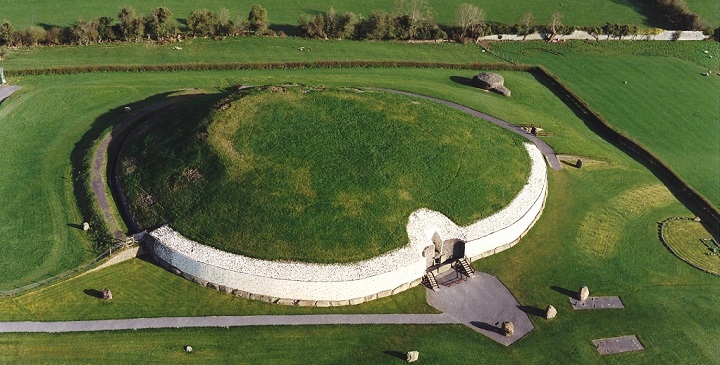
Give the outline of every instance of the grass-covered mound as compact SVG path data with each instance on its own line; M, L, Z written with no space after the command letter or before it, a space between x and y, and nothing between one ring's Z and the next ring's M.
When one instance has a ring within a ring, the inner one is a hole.
M300 87L257 89L219 101L206 118L193 117L193 110L179 110L139 129L143 133L131 142L122 160L122 173L128 201L135 218L146 228L167 223L192 239L232 252L267 259L297 260L313 262L348 262L375 256L408 243L405 228L409 214L421 206L440 211L460 224L467 224L489 215L507 205L523 186L529 173L529 161L520 138L453 109L434 103L386 93L336 89L316 90Z

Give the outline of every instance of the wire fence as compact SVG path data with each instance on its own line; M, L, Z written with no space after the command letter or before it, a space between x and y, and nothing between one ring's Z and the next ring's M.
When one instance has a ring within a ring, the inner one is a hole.
M124 241L119 241L103 252L91 261L80 266L49 278L17 288L5 291L0 291L0 297L12 297L32 290L43 286L58 282L86 271L97 265L102 260L112 255L113 252L117 252L124 248L129 247L138 242L144 237L144 232L142 233L133 235L129 237Z

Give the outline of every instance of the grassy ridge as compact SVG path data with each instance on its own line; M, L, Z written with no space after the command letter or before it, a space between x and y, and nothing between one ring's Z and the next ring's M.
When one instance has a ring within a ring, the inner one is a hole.
M175 1L163 0L150 3L141 1L122 1L114 0L102 2L90 3L80 0L57 2L46 0L36 0L29 2L18 0L5 0L3 4L3 18L9 20L17 27L26 27L31 25L52 26L64 26L75 22L78 18L86 20L102 16L117 18L118 11L125 6L132 6L140 13L149 14L152 9L158 6L167 6L181 22L194 10L206 8L215 11L224 7L230 10L232 20L246 18L251 7L258 2L267 9L271 24L279 29L297 25L299 17L303 14L314 14L327 11L332 5L338 12L350 11L366 16L375 10L393 11L395 1L379 0L371 0L360 2L353 2L346 0L334 0L329 2L324 0L290 1L267 0L259 2L248 1L186 0ZM552 11L561 11L566 15L563 20L566 24L581 25L602 25L606 22L623 24L660 25L664 21L654 13L644 14L626 3L608 0L542 0L533 2L493 0L486 0L480 5L486 12L489 21L511 24L517 23L523 13L532 12L540 24L547 24ZM457 6L464 2L460 0L439 1L432 0L428 2L436 13L435 20L441 24L455 25ZM708 0L701 0L703 8L707 7Z
M405 228L407 218L414 210L425 207L442 212L460 225L467 225L506 206L523 186L529 170L528 161L519 137L439 104L387 93L343 90L314 91L303 87L290 87L281 92L255 91L227 102L228 109L212 111L207 121L198 122L199 118L188 117L193 111L207 109L194 106L152 124L146 135L133 142L123 161L134 167L124 177L129 204L144 228L167 223L195 240L232 252L260 258L322 262L348 262L373 257L408 243ZM495 164L496 156L503 156L502 165ZM208 134L207 140L197 137L204 132Z

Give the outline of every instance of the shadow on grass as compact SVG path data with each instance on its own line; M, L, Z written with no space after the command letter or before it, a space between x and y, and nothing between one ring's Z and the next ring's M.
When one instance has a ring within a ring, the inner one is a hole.
M384 354L403 360L406 360L407 358L407 354L404 353L399 351L391 350L386 350L388 351L383 351Z
M65 224L69 227L74 228L79 230L83 230L83 226L79 224L69 223Z
M518 308L528 315L530 315L544 318L546 314L545 310L532 306L518 306Z
M550 288L555 291L566 296L575 298L574 297L578 294L574 291L572 291L561 287L555 286L551 286Z
M450 76L450 80L456 83L466 86L474 87L472 78L465 77L461 76Z
M103 297L103 293L102 292L95 289L86 289L82 291L86 294L86 295L100 299L104 298Z
M102 252L116 241L115 236L124 234L129 232L110 232L116 229L107 225L102 211L95 208L97 200L91 185L92 156L96 144L109 130L112 135L112 140L108 148L108 167L104 172L106 180L115 185L112 172L116 163L115 156L128 132L133 126L132 119L141 122L161 112L163 108L154 109L150 107L165 104L171 104L175 105L174 101L182 101L191 99L194 95L175 95L180 91L169 91L154 95L142 100L129 104L121 105L109 110L96 118L90 127L75 145L71 153L73 190L81 216L93 227L100 227L89 232L88 237L95 252ZM134 233L139 231L139 227L131 220L126 207L122 204L118 204L117 208L130 231ZM114 201L108 201L110 211L115 211L118 197L112 185L110 189ZM209 104L225 95L225 93L207 95ZM125 112L125 107L130 107L131 112ZM82 226L67 225L77 228Z

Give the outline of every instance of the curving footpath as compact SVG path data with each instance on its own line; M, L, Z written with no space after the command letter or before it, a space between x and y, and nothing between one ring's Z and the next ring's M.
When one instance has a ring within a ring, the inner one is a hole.
M539 138L510 123L473 109L453 102L437 98L409 92L394 89L378 88L368 88L368 90L373 90L389 92L428 100L448 106L476 117L485 120L511 132L519 135L529 140L535 144L545 157L548 163L553 170L561 170L562 166L554 150L545 142Z

